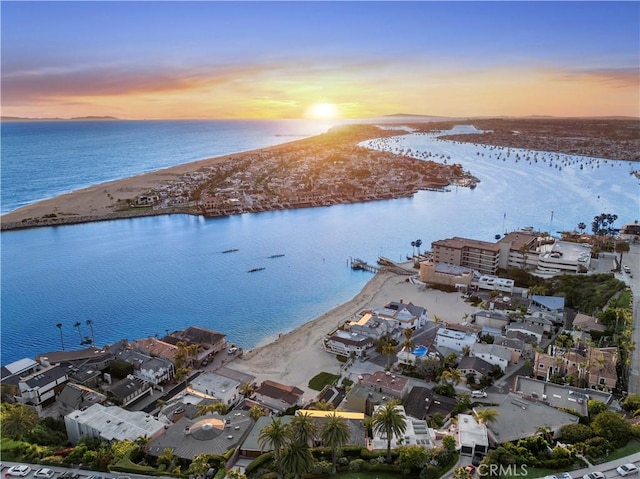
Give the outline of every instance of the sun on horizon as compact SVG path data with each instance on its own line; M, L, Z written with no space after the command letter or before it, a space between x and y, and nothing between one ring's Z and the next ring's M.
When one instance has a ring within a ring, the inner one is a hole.
M305 116L312 119L325 120L330 120L338 118L341 116L340 110L338 108L335 104L327 102L318 102L310 106L307 111Z

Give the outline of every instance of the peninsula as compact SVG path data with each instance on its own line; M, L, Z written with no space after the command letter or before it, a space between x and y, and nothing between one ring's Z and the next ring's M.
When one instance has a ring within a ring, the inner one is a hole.
M357 145L364 140L406 134L408 128L419 133L447 130L458 124L468 123L485 132L477 135L442 136L448 140L547 151L629 161L640 161L640 120L633 118L605 118L569 119L545 118L505 118L410 122L398 123L395 128L383 128L370 124L354 124L335 127L323 134L271 147L206 159L89 187L23 207L2 216L1 229L6 230L178 213L215 217L242 213L360 202L411 196L421 190L445 191L449 184L474 188L479 180L452 159L441 162L419 160L406 154L371 150Z

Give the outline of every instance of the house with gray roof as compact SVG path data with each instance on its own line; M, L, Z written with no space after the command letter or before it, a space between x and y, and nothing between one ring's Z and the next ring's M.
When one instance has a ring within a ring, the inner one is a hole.
M503 372L504 372L511 359L511 351L501 346L493 344L476 343L470 347L469 357L476 357L482 359L490 364L499 366Z
M541 342L544 332L544 327L528 322L521 321L517 321L510 324L506 329L507 334L511 332L517 332L535 338L536 342Z
M41 368L40 364L32 359L28 358L24 358L0 367L0 382L3 384L10 384L17 386L19 381L22 376L29 375L35 372Z
M490 406L491 409L495 409L498 413L496 420L487 425L489 440L492 445L515 441L535 435L540 427L548 427L554 438L558 438L563 425L578 424L579 420L577 416L564 412L538 401L531 401L513 393L508 393L499 406ZM487 408L484 407L475 407L476 412Z
M145 395L151 393L152 389L151 384L136 377L129 375L129 376L113 384L107 391L107 396L119 404L123 406L130 404Z
M191 419L183 416L174 424L165 429L156 437L147 443L145 449L148 454L158 457L168 449L178 457L191 461L199 454L222 455L231 449L238 447L245 439L253 428L254 422L250 417L248 411L233 410L226 415L208 414Z
M564 319L565 297L553 296L532 295L530 298L531 301L530 306L531 309L551 314L554 319L554 323L564 325Z
M463 375L472 374L478 383L483 377L488 376L494 365L479 357L465 356L459 362L457 369L463 373Z
M359 357L367 356L367 352L374 348L374 341L372 337L362 335L356 332L352 332L341 330L337 330L324 340L324 347L325 351L341 356L348 357L352 355Z
M106 442L127 440L134 441L141 437L154 438L164 430L165 424L157 420L145 412L128 411L118 406L104 406L100 404L94 404L82 410L77 410L67 414L64 418L68 439L74 445L84 438L96 438Z
M55 395L64 388L64 384L68 382L69 367L55 366L50 366L35 372L27 376L20 378L18 383L19 395L15 398L21 403L33 406L40 412L43 406L55 400Z
M447 348L456 352L461 353L466 346L470 347L477 342L478 338L477 333L460 331L457 331L451 328L439 328L436 334L435 345L439 348Z
M573 329L575 330L591 332L591 331L595 331L599 333L604 333L606 326L601 323L599 323L597 318L582 313L578 313L574 318L572 324Z
M56 401L60 415L64 416L76 410L80 410L89 407L94 404L101 404L105 403L107 398L105 395L94 390L82 385L69 382L56 398Z
M499 311L480 310L472 314L472 318L474 323L480 326L485 327L485 326L498 329L502 329L508 325L510 321L510 319L508 315Z

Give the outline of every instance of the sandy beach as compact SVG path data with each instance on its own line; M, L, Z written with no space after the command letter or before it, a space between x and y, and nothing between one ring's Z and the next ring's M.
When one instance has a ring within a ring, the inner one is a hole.
M381 271L375 275L353 299L265 345L245 352L243 356L230 363L230 367L256 376L258 382L268 379L299 387L305 391L305 399L313 399L317 393L307 387L308 381L317 374L324 371L334 374L338 373L341 365L333 355L322 350L322 338L345 321L356 318L361 310L380 308L391 301L403 301L428 308L429 320L437 316L444 322L457 323L461 322L464 314L474 312L478 309L463 301L460 293L446 293L407 281L407 276L387 271Z

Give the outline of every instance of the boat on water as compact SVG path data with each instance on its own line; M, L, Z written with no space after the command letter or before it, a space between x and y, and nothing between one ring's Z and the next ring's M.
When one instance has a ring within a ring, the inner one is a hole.
M222 253L230 253L239 251L239 249L235 248L231 249L228 249L223 251Z
M266 268L264 267L255 267L257 268L253 268L247 271L249 273L251 273L263 270Z
M283 257L286 255L284 254L275 254L268 257L271 258L276 258Z

